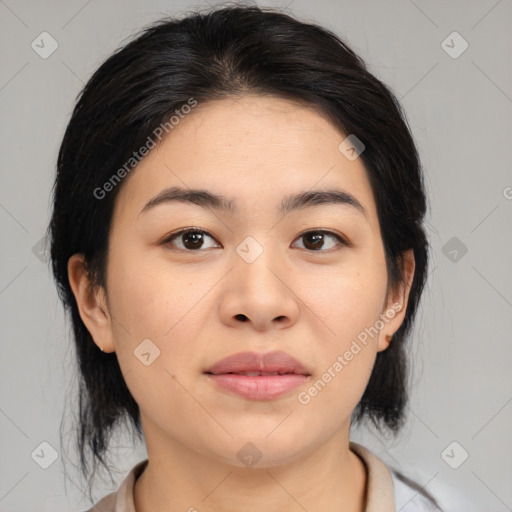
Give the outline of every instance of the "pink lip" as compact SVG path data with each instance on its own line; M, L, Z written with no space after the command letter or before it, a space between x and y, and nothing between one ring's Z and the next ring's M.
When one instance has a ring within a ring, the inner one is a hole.
M285 394L305 382L310 375L306 367L296 359L284 352L278 352L261 353L247 352L238 353L221 360L204 372L210 380L222 388L245 398L257 400L270 400ZM240 373L253 373L259 372L264 374L256 376L240 375ZM277 373L280 375L264 375L266 373Z

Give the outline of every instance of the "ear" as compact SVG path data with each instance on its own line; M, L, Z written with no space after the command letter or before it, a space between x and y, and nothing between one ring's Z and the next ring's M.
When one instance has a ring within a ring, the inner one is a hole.
M389 292L385 306L381 313L383 317L384 326L379 333L378 346L378 352L387 349L392 341L392 337L402 324L405 317L409 295L413 280L415 268L415 262L413 249L410 249L402 254L401 264L404 281Z
M96 345L104 352L115 352L115 345L112 330L112 324L105 295L103 288L93 290L91 284L84 257L82 254L75 254L68 259L68 277L78 308L80 316L92 337Z

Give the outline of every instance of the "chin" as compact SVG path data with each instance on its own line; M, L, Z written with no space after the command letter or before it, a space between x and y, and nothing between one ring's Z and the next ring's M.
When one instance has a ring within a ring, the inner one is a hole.
M240 468L257 469L262 469L283 466L295 462L305 455L308 451L307 447L302 445L304 442L304 436L299 442L299 438L294 438L288 435L283 431L280 435L276 432L267 437L267 433L255 432L253 436L251 431L244 436L228 440L225 451L218 454L224 463Z

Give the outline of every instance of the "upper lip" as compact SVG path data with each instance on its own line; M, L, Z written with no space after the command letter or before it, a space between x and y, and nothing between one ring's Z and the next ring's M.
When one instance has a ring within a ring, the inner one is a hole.
M251 372L278 373L283 374L288 373L305 375L309 376L310 374L306 367L298 360L285 352L279 351L265 353L249 352L240 352L227 357L219 361L207 369L204 373L217 374Z

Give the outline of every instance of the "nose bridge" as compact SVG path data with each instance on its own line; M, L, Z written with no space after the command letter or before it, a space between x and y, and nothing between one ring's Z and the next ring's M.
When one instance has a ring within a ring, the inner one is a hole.
M274 274L278 267L278 257L275 249L271 248L270 237L266 237L258 236L259 240L252 236L248 236L236 247L235 268L235 272L239 275L241 282L252 287L259 286L263 287L270 293L270 288L274 288L274 281L279 281Z
M296 322L299 312L297 301L292 292L285 283L288 279L282 270L283 266L278 255L279 248L270 246L270 237L261 236L259 240L252 236L248 236L235 248L231 276L226 288L221 307L224 321L233 325L240 325L240 321L249 322L258 330L264 330L273 325L288 326Z

